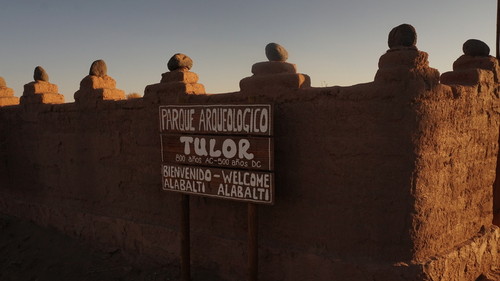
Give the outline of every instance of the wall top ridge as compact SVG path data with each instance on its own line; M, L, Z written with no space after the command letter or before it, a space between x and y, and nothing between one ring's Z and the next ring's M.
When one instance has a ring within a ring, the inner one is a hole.
M490 49L485 43L477 39L470 39L465 42L462 47L464 54L453 63L453 72L440 75L439 71L429 66L428 54L417 49L417 32L413 26L405 23L395 27L389 32L387 42L389 49L380 57L376 74L373 81L368 83L386 84L418 79L422 80L430 87L437 86L440 82L447 85L459 84L464 85L472 85L489 81L487 72L476 71L470 69L481 69L494 72L494 82L498 84L500 71L497 60L489 55ZM296 65L287 61L289 54L284 46L274 42L266 45L264 51L268 60L254 63L251 68L252 75L239 81L240 90L232 93L224 93L223 96L239 94L247 97L252 96L284 96L299 93L311 93L319 89L324 89L318 91L330 91L332 96L338 96L332 87L311 87L311 78L306 74L298 73ZM143 99L151 103L169 103L186 101L188 95L221 95L216 93L212 94L207 94L204 85L199 83L199 76L191 70L193 66L193 60L184 53L176 53L167 62L168 72L162 73L159 83L145 86ZM94 106L98 101L120 101L126 99L124 91L116 88L116 81L108 75L107 64L102 59L92 62L88 75L81 80L79 90L74 93L75 103ZM58 93L57 85L50 83L48 73L40 66L36 66L34 74L34 81L25 85L21 103L51 103L55 104L64 103L64 97ZM6 87L5 80L0 82L0 106L15 105L19 104L19 99L13 96L13 90ZM350 87L357 89L357 85L338 88L343 89Z

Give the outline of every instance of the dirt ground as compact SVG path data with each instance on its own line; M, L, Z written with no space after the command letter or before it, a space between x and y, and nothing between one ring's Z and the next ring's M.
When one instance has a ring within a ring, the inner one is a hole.
M63 235L55 230L39 227L31 222L0 214L0 281L52 281L56 280L73 281L133 281L137 280L144 281L155 281L178 280L179 269L175 267L149 266L131 264L118 249L110 250L94 249L80 241L75 240Z

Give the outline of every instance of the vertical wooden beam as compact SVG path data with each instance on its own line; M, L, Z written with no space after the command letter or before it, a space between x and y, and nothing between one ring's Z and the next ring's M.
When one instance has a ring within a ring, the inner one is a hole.
M497 156L496 178L493 187L493 224L500 226L500 150ZM500 28L500 0L497 0L497 15L496 38L496 57L498 61L500 58ZM498 142L500 146L500 128L499 131L499 138Z
M256 204L248 203L248 259L249 281L257 281L258 273L258 221L257 208Z
M497 16L496 33L496 58L499 59L500 59L500 49L499 45L500 37L500 0L497 0Z
M189 199L189 195L182 194L181 197L181 258L181 281L191 281L190 266L190 222Z

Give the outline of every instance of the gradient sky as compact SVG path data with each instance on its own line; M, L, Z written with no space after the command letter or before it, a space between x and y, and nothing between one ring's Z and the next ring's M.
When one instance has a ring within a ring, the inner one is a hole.
M452 64L462 53L462 43L471 38L483 40L490 46L492 56L495 51L496 1L490 0L377 0L310 0L306 1L288 0L194 0L172 1L104 0L98 1L46 0L31 1L19 0L0 0L0 32L1 36L0 73L17 97L22 95L23 85L32 81L34 68L39 65L45 68L50 77L50 82L58 85L67 102L71 102L82 78L86 76L92 61L104 58L108 67L108 74L117 81L117 87L128 93L137 92L142 95L146 85L158 83L162 73L167 71L166 63L173 54L180 52L188 55L195 61L192 70L198 74L208 93L239 91L239 80L251 75L251 64L265 60L264 46L270 42L277 42L289 51L289 62L296 64L299 72L310 75L313 86L350 85L373 81L379 57L387 50L387 35L392 28L403 23L413 24L418 34L417 48L429 54L430 65L442 73L451 70Z

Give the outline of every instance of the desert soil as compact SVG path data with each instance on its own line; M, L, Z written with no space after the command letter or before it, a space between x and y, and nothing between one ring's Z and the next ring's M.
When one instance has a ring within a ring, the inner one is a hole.
M55 281L59 280L70 281L130 281L134 280L151 281L178 280L179 269L174 267L157 266L132 264L119 249L99 249L93 248L83 242L65 236L53 229L40 227L31 222L0 214L0 281Z

